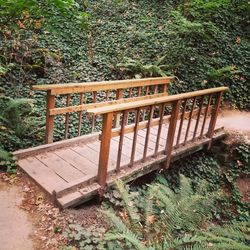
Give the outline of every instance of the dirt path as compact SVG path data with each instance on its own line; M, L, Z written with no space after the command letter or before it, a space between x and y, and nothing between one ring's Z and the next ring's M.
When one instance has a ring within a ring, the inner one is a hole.
M100 218L98 210L100 205L92 203L81 207L77 209L70 209L61 211L56 207L52 203L41 189L25 174L18 170L17 175L13 176L0 172L0 250L57 250L68 244L62 233L67 228L70 223L76 223L88 228L94 225L97 227L103 226L104 221Z
M33 232L34 229L31 220L26 212L19 207L22 203L23 195L15 186L11 187L8 187L2 183L0 183L0 228L0 242L1 250L30 250L34 249L34 245L32 240L30 236Z
M220 114L220 118L218 122L219 125L224 126L227 131L231 132L237 132L241 133L245 135L247 140L249 141L250 139L250 112L243 112L235 110L225 110Z

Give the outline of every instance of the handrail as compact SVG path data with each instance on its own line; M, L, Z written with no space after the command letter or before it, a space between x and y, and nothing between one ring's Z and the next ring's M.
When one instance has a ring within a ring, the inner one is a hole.
M40 91L51 91L50 94L53 95L68 94L79 93L83 93L97 91L101 91L117 89L122 89L138 87L150 86L157 85L161 85L169 83L173 78L174 77L158 77L154 78L135 79L125 80L106 81L98 82L94 82L78 83L56 84L38 85L34 85L32 86L33 90Z
M171 155L173 148L178 148L179 146L188 142L192 142L198 138L205 136L210 139L209 147L214 134L215 126L223 93L229 89L226 87L214 88L191 92L170 96L165 96L153 98L145 100L136 100L130 103L120 103L107 106L88 109L86 113L93 115L103 115L103 124L101 138L101 143L99 155L98 178L98 182L103 190L105 188L108 170L109 155L111 140L114 135L119 136L119 142L116 171L120 172L120 167L124 136L128 131L134 133L132 143L130 163L131 168L135 161L135 151L137 143L138 130L146 128L146 130L144 146L141 161L145 161L149 157L156 157L160 154L166 154L165 168L169 167L171 160ZM147 153L151 127L158 125L154 154L150 156ZM159 143L161 135L162 126L165 121L169 122L168 130L166 139L165 150L159 152ZM118 113L122 113L122 121L120 129L113 129L112 126L113 117ZM126 126L125 119L126 121L129 112L134 112L135 121L133 126ZM141 112L148 108L147 121L140 122ZM191 125L195 116L195 124L191 140L188 139L190 134ZM183 133L183 124L185 119L188 123L184 135ZM209 126L205 130L207 118L210 116ZM177 120L180 120L179 126L177 131ZM184 136L183 142L180 142L181 135ZM171 109L170 114L168 109ZM176 141L174 146L175 139Z
M52 115L57 115L69 113L73 112L77 112L90 109L105 107L113 105L126 103L130 103L135 101L152 99L158 97L162 97L167 95L167 93L160 93L158 94L143 96L119 99L118 100L110 101L95 103L91 103L79 105L71 106L60 108L56 108L50 109L49 114Z
M168 96L164 96L155 98L151 98L146 100L135 100L134 102L122 103L101 107L87 109L87 114L98 115L105 114L111 112L117 112L125 110L129 110L136 109L136 108L159 104L171 102L178 100L195 97L195 96L199 96L211 94L218 92L223 92L228 90L228 87L216 87L218 88L213 88L202 90L185 93Z
M70 113L78 113L78 136L81 136L81 129L85 113L86 109L112 105L120 103L126 103L134 100L134 98L139 98L136 100L142 100L149 99L153 97L158 97L168 95L168 84L174 77L159 77L155 78L149 78L125 80L107 81L97 82L75 83L62 84L34 85L32 90L41 91L47 91L46 123L46 137L45 139L46 143L53 143L54 119L55 115L65 115L65 128L64 139L69 139L70 121ZM61 95L66 96L65 105L61 108L62 99L59 99L60 103L59 108L57 105L57 97L60 97ZM96 116L93 114L91 121L91 132L94 131L96 123ZM120 118L117 114L115 121L116 127L119 126ZM79 103L74 102L79 94ZM72 96L74 100L72 104Z

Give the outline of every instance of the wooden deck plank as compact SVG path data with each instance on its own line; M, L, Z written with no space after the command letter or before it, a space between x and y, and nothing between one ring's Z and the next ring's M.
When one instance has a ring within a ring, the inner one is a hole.
M80 144L75 146L72 149L72 150L81 155L85 158L89 160L89 161L93 163L97 166L98 166L99 162L99 155L97 158L96 151L88 147L88 146L84 144Z
M65 185L67 182L63 179L41 162L37 159L33 157L26 157L28 158L18 160L18 165L34 180L44 189L50 194L52 195L54 190L57 188L61 188L61 186Z
M116 161L117 160L118 152L118 146L116 142L115 144L113 140L111 140L110 149L110 158L111 158ZM127 165L129 162L130 158L127 156L122 152L121 157L121 166ZM109 169L110 171L110 168Z
M128 144L127 142L126 144L124 139L122 153L127 157L128 157L129 160L131 156L132 146L132 142L127 140ZM140 150L139 152L136 146L135 157L135 161L137 161L141 159L142 159L143 155ZM112 139L113 144L117 149L119 144L119 139L117 137L115 137L113 138Z
M78 178L80 178L84 176L85 175L73 166L57 155L51 152L47 152L47 153L37 155L36 158L62 178L68 182L72 181Z
M142 138L142 137L138 135L137 140L137 144L136 151L138 151L138 153L143 155L144 148L145 138ZM130 136L132 135L125 135L124 140L125 143L132 146L133 141L133 137Z
M117 155L116 158L114 152L110 152L109 157L108 166L108 170L111 170L115 169L116 165ZM96 153L96 155L99 159L100 145L100 141L95 141L97 142L90 143L85 145L87 146L91 149L95 151Z
M84 174L93 176L97 174L97 165L90 161L88 159L69 148L65 148L67 149L60 149L55 151L54 153L56 154L72 165Z

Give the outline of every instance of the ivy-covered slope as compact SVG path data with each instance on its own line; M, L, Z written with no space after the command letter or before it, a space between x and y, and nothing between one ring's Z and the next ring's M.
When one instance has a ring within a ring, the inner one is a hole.
M250 47L249 36L250 26L249 22L250 10L248 0L226 0L169 0L122 0L74 1L54 0L49 2L45 0L39 1L10 0L11 5L4 0L0 0L1 5L0 12L0 86L4 89L5 95L14 98L28 97L34 100L35 116L41 116L45 114L45 97L43 93L30 91L33 84L43 84L73 82L81 82L165 75L166 74L175 75L177 80L173 83L171 89L172 93L181 92L223 85L229 86L231 91L224 96L231 106L246 109L250 109L250 86L249 57ZM63 127L64 117L58 117L56 121L56 138L60 138ZM42 137L24 139L31 142L25 146L38 144ZM16 146L2 144L4 149L15 150ZM89 128L83 128L84 134Z
M231 91L227 97L233 106L244 108L250 108L249 94L250 90L249 77L249 53L250 49L249 36L249 5L247 1L227 0L214 1L198 0L192 1L184 0L160 1L138 0L100 0L96 1L79 1L79 5L89 14L87 29L80 29L75 22L75 16L67 17L60 15L54 7L49 10L56 13L45 17L50 20L51 27L45 26L43 21L32 28L26 24L24 28L19 24L19 30L6 37L6 30L11 27L5 27L5 32L0 47L5 58L1 58L1 67L7 69L1 76L1 84L8 88L16 87L16 96L22 87L34 84L79 81L93 81L126 78L138 75L145 76L158 74L149 70L141 73L141 68L135 67L138 61L143 65L157 65L157 60L161 58L161 65L165 73L177 76L179 80L172 89L176 91L185 91L222 85L228 85ZM13 41L20 44L14 51L18 55L10 60L8 53L13 50ZM19 18L23 24L31 19L32 15L27 13ZM135 60L133 65L128 66L128 58ZM117 63L123 63L123 67L117 67ZM21 95L25 94L21 90ZM18 37L14 35L18 33Z

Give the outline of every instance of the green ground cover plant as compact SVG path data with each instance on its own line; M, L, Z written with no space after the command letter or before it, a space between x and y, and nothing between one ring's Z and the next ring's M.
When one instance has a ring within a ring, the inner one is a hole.
M225 95L225 100L230 106L245 109L249 109L249 62L249 5L247 1L228 0L212 1L199 0L195 1L178 0L166 1L151 1L147 0L127 1L102 0L98 1L57 0L53 1L22 1L10 0L1 2L0 38L0 87L4 88L6 95L15 98L33 98L36 111L43 117L45 113L45 97L43 93L31 91L31 85L57 83L94 81L168 75L177 76L170 89L171 94L187 91L224 85L230 86L230 92ZM59 117L56 121L56 140L62 139L63 117ZM89 130L87 122L82 132L86 134ZM74 135L73 129L70 135Z

